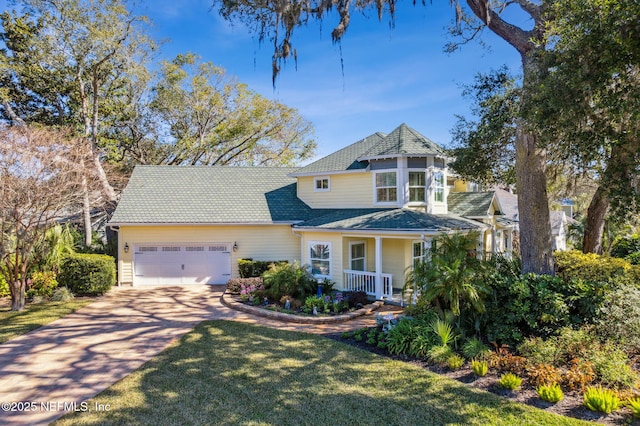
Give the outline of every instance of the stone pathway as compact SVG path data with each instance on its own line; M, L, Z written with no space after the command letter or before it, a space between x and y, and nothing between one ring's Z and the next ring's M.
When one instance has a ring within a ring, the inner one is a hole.
M304 324L284 322L231 309L219 302L225 286L192 285L180 287L151 287L115 288L97 301L57 321L0 345L0 401L2 405L0 425L27 425L46 424L70 411L84 409L83 402L97 394L133 371L204 320L223 319L251 323L283 329L318 334L334 333L375 325L375 313L342 322L323 324ZM399 313L401 308L384 305L381 311Z

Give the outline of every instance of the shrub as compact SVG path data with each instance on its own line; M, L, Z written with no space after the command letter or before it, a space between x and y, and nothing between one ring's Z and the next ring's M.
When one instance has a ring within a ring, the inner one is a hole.
M516 374L523 374L526 370L526 358L512 354L506 347L499 347L489 358L488 362L490 367L494 368L500 372L508 372Z
M639 251L632 253L625 257L624 259L630 263L632 265L640 265L640 251Z
M32 274L31 279L31 283L29 288L26 292L26 297L31 298L37 296L49 298L53 293L53 292L58 286L58 282L56 278L56 274L51 271L46 272L36 272Z
M543 339L539 337L533 337L527 339L517 348L519 353L527 359L530 364L555 364L557 349L554 339Z
M464 365L465 359L459 355L457 354L453 354L447 358L446 363L449 369L454 370L456 370L460 368Z
M411 343L410 344L409 354L416 357L424 358L428 356L428 351L436 344L435 337L431 331L428 327L424 327L416 326L416 334Z
M433 331L438 337L442 346L446 346L454 342L457 338L454 332L451 324L443 320L437 319L430 325Z
M630 255L634 253L640 252L640 234L632 234L634 235L624 237L620 236L616 237L613 242L610 249L610 256L618 258L625 258Z
M596 322L598 325L596 331L601 338L611 340L620 344L628 353L636 353L640 352L640 288L633 284L624 283L605 296L605 301L598 312Z
M114 258L108 255L88 254L71 254L64 259L61 265L61 271L59 277L59 281L65 285L76 295L84 295L95 296L104 294L115 284L116 276L116 271Z
M472 360L471 363L471 368L474 374L479 377L483 377L487 374L488 370L488 364L486 361L482 360Z
M289 262L287 260L269 261L262 261L254 260L250 258L243 259L238 259L238 269L240 278L249 278L260 277L274 265L285 264Z
M449 346L445 345L436 345L432 347L427 351L427 357L431 362L439 364L446 364L449 358L454 355L453 351Z
M510 390L515 390L520 387L522 383L522 379L514 374L510 373L506 373L501 376L499 380L499 385L503 388Z
M590 410L608 414L618 409L621 404L620 400L613 391L603 388L600 385L595 387L588 387L584 394L584 405Z
M235 278L231 279L227 282L226 289L227 293L234 295L241 295L242 288L246 288L252 285L256 287L263 287L263 281L261 277L253 277L251 278Z
M361 307L369 303L368 297L367 297L366 293L362 291L356 292L343 292L343 295L346 301L347 300L350 307L354 308Z
M291 264L287 263L272 264L271 268L263 274L263 280L265 291L268 297L274 300L278 300L284 295L289 295L293 297L302 299L309 295L316 293L317 282L304 266L301 266L297 261Z
M478 338L474 337L465 342L462 348L462 352L464 356L468 359L484 359L488 358L491 354L491 350L481 341Z
M556 403L560 401L565 397L561 388L558 384L552 384L550 385L541 385L536 388L538 394L542 400L552 403Z
M628 357L623 350L612 343L607 343L593 348L587 355L586 359L592 363L596 376L598 382L606 386L620 389L633 387L638 381L638 375L632 368Z
M52 298L51 296L51 301L59 302L63 302L68 301L73 299L74 297L73 293L66 287L58 287L53 293Z
M583 392L587 384L591 383L595 378L595 373L593 369L593 364L590 362L581 361L577 359L572 360L570 369L565 372L564 377L564 384L571 390L579 390Z
M634 418L640 418L640 397L638 397L628 398L625 405L630 409Z
M547 364L537 364L527 369L527 374L529 379L531 383L534 387L538 387L544 385L550 385L559 384L562 379L562 371L554 366Z
M422 331L420 326L416 326L413 320L405 317L404 317L399 320L397 325L388 332L386 337L387 345L387 350L392 354L409 354L411 350L411 344L418 334Z
M615 257L603 256L592 253L586 254L575 250L570 251L557 251L554 253L556 261L557 273L562 278L567 281L577 278L587 281L598 282L607 282L618 275L623 275L629 271L630 267L629 262Z

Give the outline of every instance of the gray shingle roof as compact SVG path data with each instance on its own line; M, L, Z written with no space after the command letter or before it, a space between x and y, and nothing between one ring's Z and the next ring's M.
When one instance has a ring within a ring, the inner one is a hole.
M296 197L296 179L286 176L296 168L176 166L137 166L133 173L110 222L112 224L161 223L263 223L300 221L313 216L312 209Z
M433 215L409 209L338 209L336 210L328 210L323 214L301 223L294 225L295 228L342 229L376 231L391 231L400 230L432 232L440 231L476 229L481 228L481 224L455 217L442 215Z
M378 132L333 153L297 170L291 176L298 176L311 174L337 172L351 170L363 170L368 166L368 162L357 160L373 146L383 140L385 134Z
M446 155L443 149L434 142L424 136L404 123L383 138L384 139L369 149L362 157L367 158L385 156L410 155L430 156L435 155L444 157Z
M489 210L495 197L495 192L450 192L447 199L449 212L459 216L468 217L481 217L489 215Z

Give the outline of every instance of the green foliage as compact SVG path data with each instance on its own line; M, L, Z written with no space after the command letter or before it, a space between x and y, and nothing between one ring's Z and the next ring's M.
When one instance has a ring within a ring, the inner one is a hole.
M273 265L285 264L289 262L285 260L271 261L264 261L254 260L250 258L245 259L238 259L238 267L240 278L246 278L261 277L264 273L270 269L272 264Z
M620 236L616 237L612 243L611 247L609 252L612 257L621 258L625 258L630 255L636 253L640 252L640 233L637 233L630 236Z
M448 360L454 353L452 349L448 346L444 345L435 345L430 348L427 352L427 357L431 362L439 364L446 364Z
M3 297L9 297L10 295L10 290L8 284L5 279L3 274L1 272L0 274L0 298Z
M522 356L526 357L529 363L534 364L552 364L556 362L557 354L557 349L555 345L555 339L543 339L539 337L532 337L524 340L524 342L517 347L518 351Z
M640 418L640 397L633 397L635 398L631 398L627 399L625 404L631 411L634 418Z
M464 358L457 354L452 354L447 358L446 363L449 369L453 370L457 370L463 366L465 362Z
M53 293L51 297L51 301L58 302L65 302L73 299L74 297L73 293L66 287L58 287Z
M36 272L32 274L30 287L26 290L26 295L29 299L35 296L47 297L51 297L54 291L58 286L57 278L55 273L51 271L47 272Z
M273 300L278 300L285 295L289 295L295 298L303 299L312 294L316 293L317 282L312 275L308 272L308 268L301 266L297 261L293 263L288 263L272 264L269 270L263 274L263 279L266 295Z
M632 265L636 265L636 266L640 265L640 251L632 253L625 257L625 260L629 262Z
M511 390L515 390L519 388L522 383L522 379L514 374L510 373L506 373L501 376L499 380L499 385L505 389Z
M595 330L600 338L617 342L627 353L640 353L640 289L637 284L623 283L605 295L604 302L598 311L596 321L597 327Z
M411 319L404 317L399 320L398 324L387 333L386 342L387 340L387 350L392 354L409 354L411 351L411 346L416 336L422 332L421 327L418 325Z
M452 325L449 323L440 319L438 319L430 325L433 331L439 339L442 346L447 346L451 343L454 343L458 336L454 333Z
M67 287L76 295L82 295L95 296L104 294L115 284L116 276L115 262L113 258L106 255L90 254L73 254L66 257L61 265L61 271L59 277L59 282Z
M462 354L468 359L487 359L491 355L491 351L482 341L475 337L473 337L465 342L462 347Z
M537 387L536 390L541 399L548 402L552 403L556 403L560 401L564 398L564 394L561 388L558 384L543 385L544 384Z
M474 374L479 377L483 377L487 374L488 370L488 365L487 361L483 360L472 360L471 363L471 368Z
M596 386L594 387L587 387L587 388L584 394L584 405L589 409L593 411L600 412L608 414L620 408L621 402L620 400L612 390L606 389L600 386Z
M433 333L428 327L424 327L416 326L416 332L415 336L410 344L409 354L416 357L424 358L428 356L429 351L432 347L436 345L436 339Z
M562 277L565 281L569 281L573 279L580 279L589 282L608 282L613 278L619 275L623 275L629 272L631 266L629 262L624 260L607 256L603 256L592 253L584 253L575 250L571 251L558 251L554 253L555 255L557 271L558 276Z
M477 233L463 234L442 235L435 239L429 262L420 262L407 272L403 294L416 288L420 293L420 298L435 304L443 309L448 309L456 316L467 316L475 312L481 313L485 311L484 302L484 296L488 293L480 277L486 265L469 253L474 249L477 238Z

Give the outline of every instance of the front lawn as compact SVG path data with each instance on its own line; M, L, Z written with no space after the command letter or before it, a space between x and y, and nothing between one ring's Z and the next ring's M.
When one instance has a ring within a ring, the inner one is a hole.
M526 424L565 425L590 424L508 401L495 395L474 389L403 362L391 360L327 338L227 321L202 322L178 342L87 403L90 411L71 414L57 421L55 425L102 424L120 424L313 425L343 425L348 424L389 425L446 424L507 425ZM103 409L96 412L96 403Z
M35 329L50 323L83 307L94 301L93 299L73 299L73 300L62 302L44 302L33 304L28 304L24 310L20 311L11 311L9 306L0 307L0 344Z

